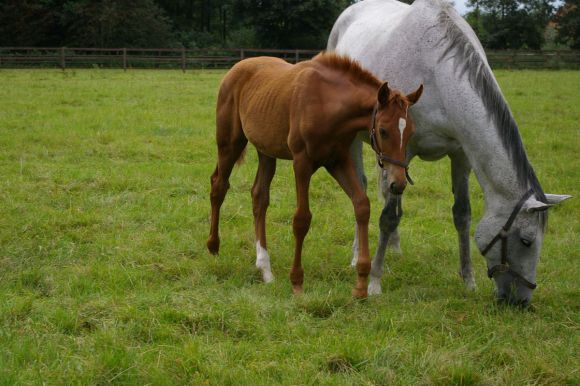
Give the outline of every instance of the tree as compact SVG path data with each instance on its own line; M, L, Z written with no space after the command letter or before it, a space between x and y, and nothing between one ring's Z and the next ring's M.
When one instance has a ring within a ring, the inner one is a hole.
M82 0L80 1L69 1L65 6L65 13L64 22L66 30L66 45L73 46L104 47L166 47L174 44L171 21L157 5L151 0L125 0L121 1L109 0Z
M258 41L262 47L297 48L320 48L325 46L327 37L335 20L342 10L349 4L349 0L305 0L301 1L291 0L264 1L259 0L235 0L234 5L234 10L245 19L245 23L255 29Z
M557 33L557 41L567 45L574 49L580 49L580 0L567 0L559 9L554 18L556 25Z
M554 11L553 0L470 0L467 5L475 9L466 15L466 19L477 34L484 47L495 49L514 49L525 48L540 49L544 39L544 31L549 20Z
M55 45L63 39L64 33L59 24L62 16L55 2L45 1L42 2L30 0L5 0L0 2L0 46L48 46Z

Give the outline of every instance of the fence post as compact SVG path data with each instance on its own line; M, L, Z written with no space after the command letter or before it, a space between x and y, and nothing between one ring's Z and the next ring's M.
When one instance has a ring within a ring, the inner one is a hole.
M127 69L127 49L123 47L122 52L123 58L122 56L123 64L123 68L126 73Z
M184 72L185 74L186 68L186 52L184 47L183 46L181 53L181 66L182 72Z
M66 66L65 59L65 47L61 47L60 50L60 66L63 71L64 71Z
M241 49L240 50L240 60L244 60L245 56L245 53L243 48Z

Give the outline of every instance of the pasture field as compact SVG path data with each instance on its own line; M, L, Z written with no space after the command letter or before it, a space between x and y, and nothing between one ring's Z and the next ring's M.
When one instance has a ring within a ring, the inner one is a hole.
M469 293L458 276L458 245L451 215L452 199L448 159L430 163L415 160L410 167L416 185L406 189L401 232L403 255L388 255L382 295L358 302L349 295L357 274L349 267L354 221L350 201L323 169L314 176L311 190L312 226L304 246L305 294L294 298L288 278L293 248L291 221L295 206L294 182L290 162L279 160L267 220L270 252L275 283L264 285L254 267L255 251L250 191L257 164L255 151L250 147L245 164L234 170L222 214L220 256L211 256L204 248L209 229L209 177L215 165L214 110L216 93L223 71L194 72L89 70L46 71L2 70L0 74L0 385L69 384L227 384L232 385L295 384L567 385L580 384L580 273L579 269L580 197L551 210L532 307L528 312L495 305L492 282L486 278L484 261L471 242L478 290ZM580 195L580 71L499 71L495 72L517 120L531 160L546 192ZM376 246L380 208L375 184L371 183L371 250ZM483 210L482 192L472 176L473 229ZM367 147L365 154L370 182L375 178L373 153Z

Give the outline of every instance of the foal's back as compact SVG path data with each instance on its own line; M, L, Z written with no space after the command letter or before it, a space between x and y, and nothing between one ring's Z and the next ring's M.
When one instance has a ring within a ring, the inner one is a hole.
M291 128L314 123L321 101L320 95L324 89L317 80L328 77L331 71L317 61L310 60L293 65L281 59L269 57L258 57L244 60L236 64L226 75L220 87L217 112L218 126L228 120L238 120L239 128L247 139L256 147L258 151L273 158L292 159L292 153L288 144L292 142Z

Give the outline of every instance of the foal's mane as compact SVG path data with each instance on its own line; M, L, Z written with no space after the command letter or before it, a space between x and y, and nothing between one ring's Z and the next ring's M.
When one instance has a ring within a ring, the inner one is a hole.
M379 88L383 83L370 72L362 67L359 62L347 56L341 55L331 52L323 51L314 57L312 60L328 67L345 73L350 75L356 79L367 84L375 86Z
M504 148L507 152L517 173L518 182L526 189L531 188L536 194L537 198L545 202L546 198L535 173L527 157L525 149L520 136L518 126L487 64L486 60L482 57L468 37L457 24L454 19L455 14L451 4L444 1L435 0L440 4L441 8L438 15L439 24L444 28L445 35L438 44L447 46L438 61L439 63L445 59L452 60L454 67L460 78L466 75L473 89L477 92L496 127L498 135L501 139Z

